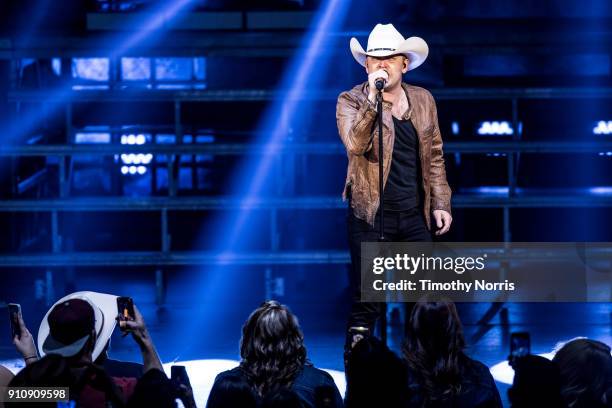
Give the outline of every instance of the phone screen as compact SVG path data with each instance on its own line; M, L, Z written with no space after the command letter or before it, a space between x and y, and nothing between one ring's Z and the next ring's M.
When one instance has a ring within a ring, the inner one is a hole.
M510 355L512 359L517 358L523 357L530 354L530 338L529 333L525 332L516 332L511 334L510 345Z
M118 297L117 300L118 312L122 319L127 320L134 320L135 318L133 301L131 297Z
M21 305L13 303L9 303L8 306L10 323L11 325L11 334L13 339L16 336L20 337L20 333L19 316L21 312Z
M171 368L171 377L172 381L179 385L185 385L191 388L190 382L185 366L177 365L172 365Z

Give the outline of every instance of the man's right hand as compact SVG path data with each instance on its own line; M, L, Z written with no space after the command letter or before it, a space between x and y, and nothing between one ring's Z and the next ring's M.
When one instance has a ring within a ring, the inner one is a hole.
M151 369L158 369L163 372L163 367L160 360L143 318L139 310L135 304L134 307L134 320L122 320L120 314L117 318L122 331L131 333L133 338L140 347L143 358L143 363L144 367L143 372L146 372Z
M149 346L152 342L149 335L146 325L142 316L137 307L134 304L134 313L135 317L134 320L123 320L120 315L118 318L120 329L126 333L131 333L135 341L142 347Z
M376 80L381 78L388 82L388 75L386 71L381 69L369 74L368 76L369 88L369 94L368 98L372 103L376 103L376 97L377 91L375 83L376 83Z

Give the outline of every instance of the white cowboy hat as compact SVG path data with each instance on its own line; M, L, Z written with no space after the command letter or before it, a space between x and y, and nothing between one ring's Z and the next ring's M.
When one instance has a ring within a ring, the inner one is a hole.
M50 329L48 320L48 316L55 307L57 305L72 299L81 299L89 303L93 307L95 319L96 343L91 357L95 361L102 352L111 336L116 325L116 317L118 314L116 300L117 296L108 294L86 291L72 293L66 296L57 301L49 310L45 315L40 325L38 335L38 345L39 353L41 357L49 353L61 354L68 357L75 354L81 350L89 336L74 343L69 345L61 345L50 336Z
M367 51L363 49L358 40L354 37L350 39L350 48L353 56L363 67L365 64L366 56L382 57L399 54L405 55L409 60L408 70L414 69L421 65L427 57L429 49L427 44L421 37L412 37L405 39L395 28L392 24L377 24L371 32L368 38Z

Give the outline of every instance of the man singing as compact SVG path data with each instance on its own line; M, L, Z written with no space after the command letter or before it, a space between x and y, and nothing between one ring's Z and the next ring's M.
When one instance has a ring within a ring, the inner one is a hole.
M377 241L380 221L379 200L379 162L377 112L376 98L377 94L376 81L383 79L383 150L384 232L388 241L431 241L430 225L433 217L436 235L442 235L449 230L451 223L451 191L446 179L441 137L435 102L428 90L401 82L403 74L421 65L428 56L428 45L419 37L404 38L391 24L378 24L369 35L366 52L355 38L351 38L350 47L353 57L365 68L369 80L339 95L336 114L339 133L348 155L348 168L343 198L349 199L348 232L352 265L350 282L353 296L353 302L348 324L347 348L362 336L371 333L381 310L379 303L360 303L360 243Z

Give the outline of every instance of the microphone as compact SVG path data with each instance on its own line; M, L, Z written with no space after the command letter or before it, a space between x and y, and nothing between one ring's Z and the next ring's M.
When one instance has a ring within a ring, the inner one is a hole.
M375 82L376 89L380 91L384 88L386 81L386 80L382 78L377 78Z

